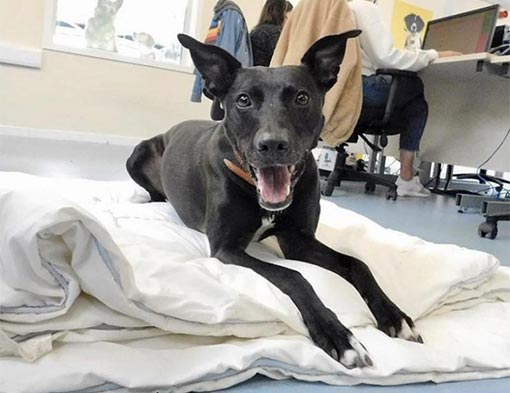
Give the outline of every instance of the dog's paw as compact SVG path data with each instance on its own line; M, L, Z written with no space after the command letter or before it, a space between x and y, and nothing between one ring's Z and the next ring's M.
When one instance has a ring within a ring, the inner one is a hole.
M405 340L419 343L423 343L423 339L417 331L411 318L401 311L397 306L390 302L386 304L381 304L372 311L377 321L377 327L389 336L395 338L400 338Z
M397 332L397 337L405 340L419 343L423 343L423 340L421 336L417 331L411 319L406 315L401 321L401 326L400 331Z
M351 369L356 367L361 368L371 366L373 365L372 361L368 355L366 348L353 336L349 336L349 343L353 349L347 349L339 360L339 362L345 366L346 368Z
M315 344L323 350L331 357L349 369L357 367L361 368L366 367L374 365L373 364L364 346L354 337L350 331L339 322L335 314L330 310L326 308L324 312L316 314L311 321L305 320L311 338Z

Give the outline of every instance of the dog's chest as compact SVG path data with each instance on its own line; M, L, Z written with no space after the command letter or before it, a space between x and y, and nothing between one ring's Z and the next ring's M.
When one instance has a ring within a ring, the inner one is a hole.
M262 217L262 221L260 226L255 233L253 237L252 241L259 241L265 232L269 229L273 228L275 224L276 216L277 215L271 214L270 215Z

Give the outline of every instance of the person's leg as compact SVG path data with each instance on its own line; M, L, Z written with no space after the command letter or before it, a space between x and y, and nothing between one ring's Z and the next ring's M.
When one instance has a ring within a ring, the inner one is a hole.
M408 181L412 180L415 174L414 171L414 156L416 152L402 149L400 151L400 176L403 180Z
M428 114L428 106L424 97L423 83L420 78L404 79L398 87L398 93L395 98L395 107L398 108L398 113L392 121L395 127L401 128L400 139L400 149L401 173L397 182L399 196L426 196L430 193L423 188L415 176L415 172L413 166L415 153L419 148L419 143L424 129ZM360 120L367 121L363 117L371 112L367 108L375 108L384 110L388 97L392 78L380 75L374 75L367 77L363 77L363 107Z
M400 136L400 162L401 166L399 179L397 181L397 193L401 196L427 196L431 193L421 185L415 172L414 163L415 155L419 148L420 141L425 127L428 115L428 105L425 99L423 84L419 78L408 80L399 87L399 92L396 98L396 105L399 109L398 115L401 121L402 129Z
M423 93L405 104L402 108L400 115L406 119L406 126L400 135L401 177L405 180L410 180L415 175L414 166L413 167L415 154L419 149L420 141L425 127L428 114L428 105L423 95Z
M371 108L384 109L386 104L389 93L390 88L391 78L386 76L380 75L373 75L369 76L363 76L363 107L367 108Z
M414 160L416 152L419 150L419 145L425 126L428 114L428 106L423 95L422 95L409 102L401 110L401 115L407 119L407 125L404 130L400 135L400 153L401 169L399 178L396 183L398 187L397 192L399 196L408 196L425 197L430 195L430 191L424 188L419 181L419 177L415 176Z

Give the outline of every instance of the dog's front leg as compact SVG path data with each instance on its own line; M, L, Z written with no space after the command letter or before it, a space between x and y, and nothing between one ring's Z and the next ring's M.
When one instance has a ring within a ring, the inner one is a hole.
M211 255L224 263L237 265L251 269L269 281L284 293L289 296L300 312L304 323L313 342L330 356L348 368L371 366L372 362L363 346L344 325L342 325L334 313L323 304L308 281L298 272L287 268L265 262L251 256L245 251L249 243L262 223L262 216L256 197L248 197L229 183L221 183L221 177L210 183L219 188L211 188L208 193L210 197L207 214L207 227L206 232L210 243Z
M313 342L333 358L348 368L371 366L372 363L364 347L338 319L334 313L323 304L310 284L299 272L261 261L249 255L242 249L230 249L225 247L220 249L213 255L223 262L250 268L265 278L290 297L300 312Z
M318 241L315 237L296 230L277 232L277 237L282 251L287 258L308 262L325 268L341 276L347 280L358 290L376 319L378 328L391 337L399 337L410 341L423 342L421 336L416 332L412 319L399 309L386 295L379 286L366 264L353 257L336 252Z

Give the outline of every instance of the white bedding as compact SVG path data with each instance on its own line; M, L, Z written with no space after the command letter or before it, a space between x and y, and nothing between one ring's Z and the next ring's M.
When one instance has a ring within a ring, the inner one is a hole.
M101 391L124 387L139 391L208 391L232 386L258 373L274 378L293 378L337 384L399 384L424 381L447 381L510 376L510 269L501 267L492 255L451 245L439 245L384 228L362 216L323 201L318 237L335 249L355 256L367 262L384 291L413 319L426 344L422 345L388 337L375 328L373 317L357 292L342 278L314 266L278 257L271 239L264 244L251 244L249 252L267 261L298 269L312 284L321 298L367 347L375 366L349 371L312 344L295 306L286 295L249 269L223 264L209 256L207 237L184 226L169 203L144 203L148 195L132 182L101 182L73 179L49 179L17 173L0 173L0 392Z

